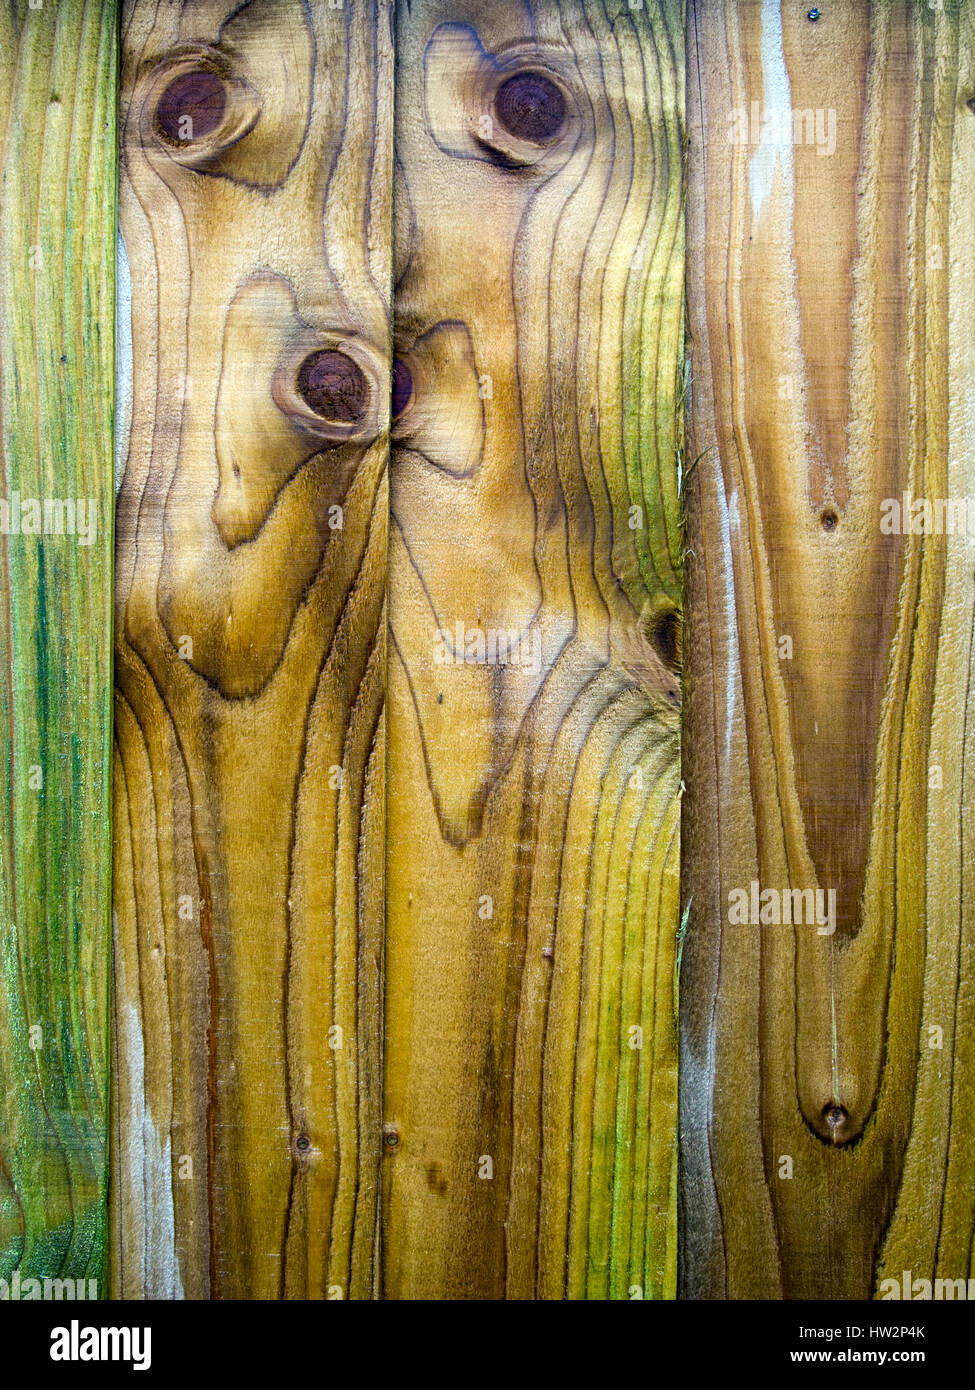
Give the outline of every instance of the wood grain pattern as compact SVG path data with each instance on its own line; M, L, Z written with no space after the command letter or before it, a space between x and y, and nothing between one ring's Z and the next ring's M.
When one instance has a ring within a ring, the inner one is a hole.
M134 374L131 443L118 505L115 889L116 941L115 1291L128 1297L370 1297L374 1284L380 1138L381 961L383 908L385 608L392 130L391 15L385 3L130 3L124 7L122 228L131 271Z
M674 1291L676 1041L673 1008L679 817L678 680L681 539L678 494L678 393L682 356L682 20L678 4L619 0L414 0L398 8L397 48L395 373L391 510L383 1291L388 1298L658 1297Z
M18 1270L23 1297L42 1296L30 1280L76 1280L88 1297L101 1282L105 1245L107 1171L109 906L113 333L115 208L115 5L99 1L31 9L25 2L0 9L0 127L4 144L0 156L0 468L0 758L7 780L0 807L0 1273L5 1289Z
M823 7L815 23L805 3L716 3L689 6L689 316L693 339L693 452L713 450L695 471L690 512L685 720L684 895L691 908L681 975L682 1291L687 1297L864 1297L887 1292L884 1280L968 1278L975 1230L972 965L972 551L965 533L886 533L887 499L963 500L973 496L973 234L975 10L965 2L931 6L899 0ZM775 899L762 923L736 923L731 895L758 890L835 892L829 924L775 925ZM788 135L762 142L746 131L753 102L759 115L788 111Z

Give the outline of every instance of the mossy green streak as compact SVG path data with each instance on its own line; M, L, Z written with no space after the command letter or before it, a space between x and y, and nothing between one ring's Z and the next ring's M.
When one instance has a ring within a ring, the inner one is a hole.
M8 528L0 537L0 738L5 775L0 813L0 1277L102 1279L105 1237L110 921L110 720L113 520L114 306L117 9L112 0L63 0L32 10L26 2L0 11L2 156L0 166L0 495L8 504ZM43 516L39 535L13 526L15 498L39 500ZM80 500L87 511L87 535L70 515Z

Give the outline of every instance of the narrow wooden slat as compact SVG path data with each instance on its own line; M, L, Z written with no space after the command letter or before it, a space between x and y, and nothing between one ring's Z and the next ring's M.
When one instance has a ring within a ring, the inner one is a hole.
M29 1280L78 1280L89 1298L102 1280L105 1245L107 1169L111 648L113 352L115 197L116 6L110 0L30 7L24 0L0 10L0 406L0 757L6 778L0 813L0 1277L7 1285L19 1270L21 1297L41 1297Z
M681 539L678 495L678 395L682 353L682 12L672 0L417 0L398 8L394 438L391 507L383 1290L388 1297L655 1297L674 1292L676 1040L673 1003L679 819L678 682Z
M691 907L681 975L682 1291L690 1297L864 1297L892 1292L885 1280L966 1279L972 1269L975 1199L969 1179L975 1159L972 842L973 553L966 534L886 533L904 493L943 504L975 497L973 194L975 187L975 11L969 3L865 2L810 8L805 4L707 2L689 6L689 314L693 340L693 452L712 450L695 471L689 533L684 894ZM784 891L836 894L827 924L774 925ZM777 139L756 140L767 115L776 120ZM753 883L766 924L750 920Z
M115 1289L124 1296L361 1297L372 1294L378 1193L384 802L385 607L392 130L391 12L385 3L130 3L124 7L122 227L132 286L132 432L118 508L115 891L116 961Z

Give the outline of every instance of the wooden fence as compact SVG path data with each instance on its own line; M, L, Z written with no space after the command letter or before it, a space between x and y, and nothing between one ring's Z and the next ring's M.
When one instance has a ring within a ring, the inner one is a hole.
M122 1298L469 1299L871 1298L892 1278L965 1279L975 1271L972 738L975 494L975 0L686 0L59 0L0 6L0 423L2 431L0 694L8 783L0 804L0 1281L74 1278Z

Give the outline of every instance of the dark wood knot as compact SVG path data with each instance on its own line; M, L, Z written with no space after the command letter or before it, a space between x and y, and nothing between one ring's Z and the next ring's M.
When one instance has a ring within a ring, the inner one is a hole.
M848 1143L851 1137L849 1126L850 1116L846 1108L837 1102L833 1101L824 1106L822 1113L826 1128L826 1134L822 1136L836 1147L843 1147Z
M180 72L165 88L158 102L156 118L159 131L167 141L177 145L204 138L212 133L220 126L226 110L227 98L225 84L218 74L204 69Z
M681 620L679 612L675 609L666 609L656 615L648 633L649 639L664 663L670 670L679 671L681 664Z
M392 419L396 420L403 414L412 399L414 387L412 376L408 367L401 359L397 358L393 361L391 411Z
M544 74L536 71L522 71L507 79L499 88L495 97L495 111L499 121L509 133L519 139L541 144L552 140L559 134L566 120L566 104L564 95L556 83Z
M337 350L327 349L311 353L302 363L298 372L296 384L299 394L312 411L326 421L347 424L357 424L363 420L368 409L369 395L368 385L362 369L347 355Z

